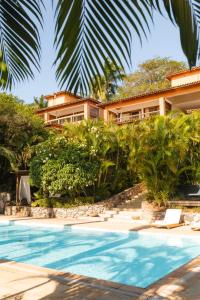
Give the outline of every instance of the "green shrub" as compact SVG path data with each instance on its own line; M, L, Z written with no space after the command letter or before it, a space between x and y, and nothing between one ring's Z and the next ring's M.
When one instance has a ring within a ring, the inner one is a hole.
M30 167L30 171L32 184L39 187L41 192L49 197L57 194L66 195L72 198L83 194L87 195L88 188L92 188L95 182L98 165L97 161L90 157L89 153L86 147L74 142L70 142L59 136L52 136L50 139L36 147L36 156L31 160Z
M148 200L156 203L159 205L166 205L169 199L173 197L176 193L177 187L182 180L190 174L190 180L198 175L194 166L200 165L200 156L199 149L200 145L199 124L199 114L196 118L194 124L191 125L194 115L187 115L179 113L173 113L166 116L160 116L141 122L137 127L137 138L133 135L130 154L133 161L131 162L135 167L141 180L145 183L148 191ZM195 146L197 154L195 154ZM192 163L192 156L194 160Z
M60 194L71 199L78 197L86 197L90 196L98 200L104 199L132 185L135 179L132 171L128 167L128 148L124 145L124 140L120 138L124 136L125 130L113 125L107 125L101 122L84 121L80 124L71 124L65 127L63 134L51 135L49 139L35 147L35 154L30 163L30 172L32 185L37 186L45 197L50 197L56 194Z

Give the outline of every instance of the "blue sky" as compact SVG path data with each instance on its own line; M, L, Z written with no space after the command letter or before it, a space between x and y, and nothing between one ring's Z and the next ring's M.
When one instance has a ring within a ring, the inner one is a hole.
M55 56L53 45L54 33L53 14L51 6L51 0L46 0L46 12L44 22L44 27L42 32L41 30L42 51L41 64L41 70L39 74L36 70L35 73L35 79L20 83L11 90L12 93L27 102L32 102L34 96L46 95L59 90L55 78L55 69L52 67ZM144 61L144 60L152 58L156 56L167 56L177 60L181 60L186 61L180 45L179 34L177 29L168 19L163 17L156 13L154 21L154 25L151 26L151 33L148 37L147 41L144 37L142 46L141 46L137 37L133 39L132 54L132 70L127 70L128 73L135 70L138 64Z

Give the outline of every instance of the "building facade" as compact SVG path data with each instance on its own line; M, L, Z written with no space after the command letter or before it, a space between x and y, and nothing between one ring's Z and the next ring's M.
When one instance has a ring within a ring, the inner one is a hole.
M83 98L64 91L45 96L45 98L48 102L48 107L37 111L37 114L42 117L47 125L57 127L61 127L66 122L70 123L79 122L85 119L102 119L106 122L114 122L120 125L121 124L133 122L133 120L138 119L148 118L153 115L164 115L173 110L178 110L185 113L189 113L194 110L200 110L200 67L191 69L168 76L168 81L169 79L172 87L154 92L147 93L132 97L104 103L90 98Z

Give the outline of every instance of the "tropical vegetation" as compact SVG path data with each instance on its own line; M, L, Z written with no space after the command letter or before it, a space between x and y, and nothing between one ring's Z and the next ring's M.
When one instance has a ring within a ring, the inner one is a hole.
M170 80L167 79L167 76L173 73L179 72L185 69L187 69L187 65L183 62L174 60L167 57L155 57L155 58L147 60L142 63L138 65L138 67L135 72L132 73L123 77L123 82L118 88L114 95L113 99L124 98L134 96L145 93L148 93L168 88L170 87Z
M43 95L39 96L41 97L34 97L34 99L33 106L34 104L36 108L39 109L46 108L48 105L47 99L46 101Z
M25 104L19 99L13 96L2 93L0 96L0 191L5 190L7 191L13 188L15 181L14 177L11 172L14 172L20 169L27 169L30 158L32 154L32 146L38 143L43 141L47 138L48 134L44 126L43 120L37 116L36 116L35 112L34 107Z
M200 9L199 0L140 0L139 2L134 0L125 1L117 0L113 1L61 0L53 1L53 7L55 14L55 41L56 55L54 63L57 69L56 76L59 84L67 90L72 92L90 95L94 86L98 86L98 80L94 81L96 74L101 76L104 72L104 63L108 57L117 68L119 66L124 70L126 66L131 66L131 51L134 46L134 42L136 35L142 43L143 38L148 36L151 26L154 20L155 11L168 18L179 30L182 49L187 58L189 67L196 66L199 56L199 39ZM0 86L3 88L9 88L16 82L23 81L27 78L34 78L34 68L39 70L40 66L41 48L40 30L43 24L43 15L46 13L44 7L46 1L40 0L36 1L32 0L5 0L0 2L0 23L1 27L0 38Z
M79 124L70 124L66 125L63 133L52 135L45 141L34 147L34 152L30 164L30 171L32 182L38 189L43 198L52 198L59 194L62 202L67 203L79 198L91 198L96 201L106 198L138 182L143 182L147 189L147 200L158 205L167 205L168 201L177 195L179 184L184 183L192 184L200 182L200 112L195 112L189 115L178 113L172 113L166 116L157 116L141 121L137 120L134 124L120 127L113 124L106 124L94 121L84 121Z
M124 144L125 137L123 133L124 129L120 128L115 125L107 125L102 122L84 121L80 124L71 124L66 126L62 134L50 135L49 139L35 147L35 156L31 159L30 166L30 171L32 184L38 187L40 193L48 197L54 197L57 193L66 198L66 202L79 197L93 197L96 201L102 199L106 198L113 194L118 192L133 184L136 179L128 167L128 152Z
M115 64L114 64L108 59L107 59L104 64L104 75L100 75L96 74L91 83L92 87L91 97L95 99L99 100L103 102L112 100L115 95L116 95L117 89L120 84L124 78L125 76L123 69L119 66L116 68Z

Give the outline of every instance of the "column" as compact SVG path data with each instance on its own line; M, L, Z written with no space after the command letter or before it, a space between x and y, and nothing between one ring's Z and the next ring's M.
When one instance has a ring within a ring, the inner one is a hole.
M145 111L143 107L141 110L141 117L142 119L145 118Z
M165 99L164 97L160 97L159 100L159 105L160 115L165 115L166 114L166 110Z
M145 118L148 118L150 116L149 109L150 108L145 108L144 111L145 114L144 115Z
M109 111L106 109L104 109L104 120L105 122L109 122Z
M86 119L86 120L90 118L90 108L88 103L86 101L84 104L84 119Z
M44 120L45 122L49 121L49 115L46 111L44 114Z

